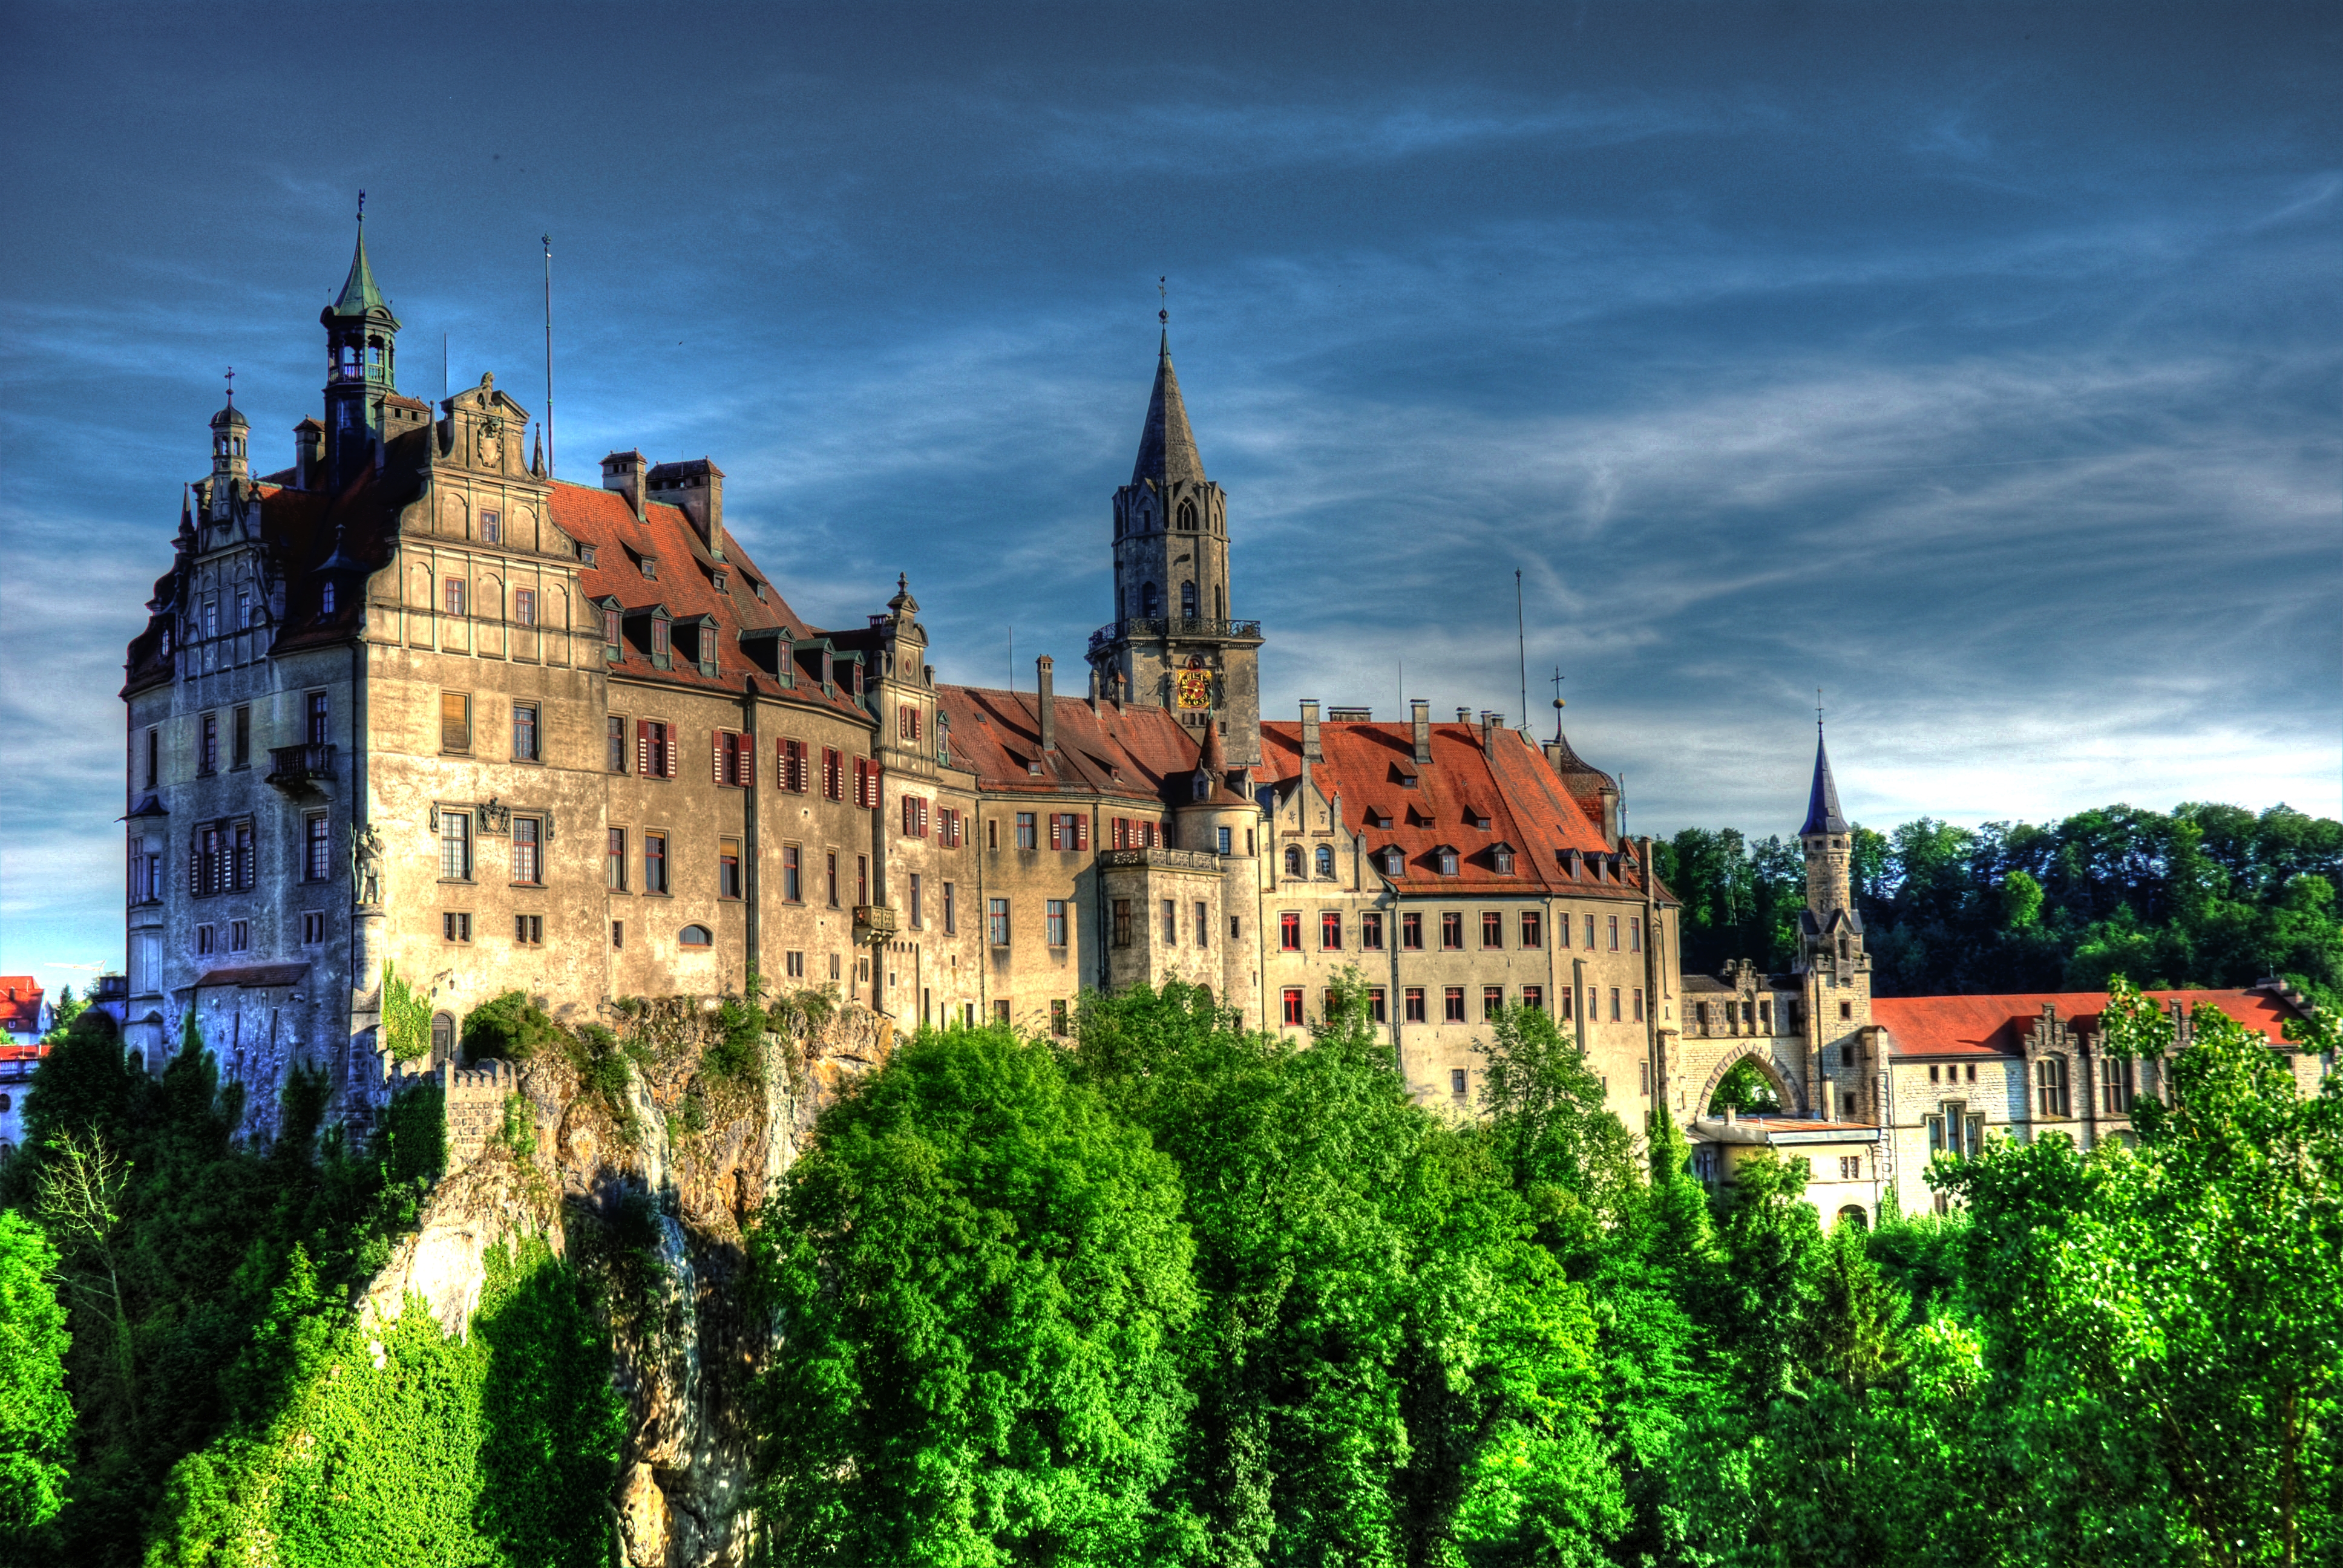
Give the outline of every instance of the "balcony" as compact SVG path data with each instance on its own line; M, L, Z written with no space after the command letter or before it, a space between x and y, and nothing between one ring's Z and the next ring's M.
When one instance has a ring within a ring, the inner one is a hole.
M858 944L873 945L891 939L898 930L896 910L889 906L857 905L852 907L854 940Z
M291 794L312 792L317 784L333 779L336 748L332 743L307 743L293 746L270 749L271 769L265 781Z
M1170 869L1217 873L1221 870L1220 858L1212 851L1183 849L1160 846L1105 850L1098 855L1098 864L1104 869Z
M1218 641L1232 640L1262 640L1259 621L1215 619L1198 618L1136 618L1111 623L1097 629L1090 638L1089 648L1093 652L1114 642L1148 638Z

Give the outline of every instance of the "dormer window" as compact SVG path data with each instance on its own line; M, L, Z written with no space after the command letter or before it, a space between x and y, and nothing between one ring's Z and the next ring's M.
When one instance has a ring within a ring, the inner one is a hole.
M1515 853L1509 844L1500 843L1493 848L1491 852L1493 869L1499 876L1512 876L1514 872Z
M1460 858L1458 851L1452 847L1443 845L1436 851L1438 873L1443 877L1454 877L1459 874Z
M641 576L647 580L657 580L658 571L658 562L656 558L651 556L640 557L639 567Z
M1492 820L1488 816L1476 810L1467 812L1467 819L1472 827L1477 830L1486 831L1492 827Z
M1405 865L1404 855L1398 847L1393 846L1383 850L1382 858L1382 865L1384 875L1392 879L1399 879L1404 876Z
M320 601L320 611L322 615L330 616L336 612L336 587L330 580L322 585Z
M654 617L651 623L651 649L654 662L666 668L671 651L670 623L665 617Z
M597 565L597 553L595 546L581 543L577 546L578 558L582 566L591 568Z
M606 646L611 657L617 657L621 644L622 629L622 613L618 608L606 608L603 612L603 624Z
M728 578L727 573L722 570L716 570L711 575L712 587L716 592L722 593L726 591Z
M765 584L759 580L751 579L750 586L755 598L760 602L764 600L766 593Z
M1192 797L1193 800L1202 802L1208 799L1212 791L1211 775L1201 769L1194 774L1192 783Z

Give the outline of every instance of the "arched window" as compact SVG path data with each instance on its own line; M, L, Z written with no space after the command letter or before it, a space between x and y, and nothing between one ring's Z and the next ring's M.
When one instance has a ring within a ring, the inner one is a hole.
M336 586L330 580L322 585L320 601L321 615L332 616L336 609Z
M1198 526L1198 514L1192 500L1183 499L1178 508L1178 528L1183 531L1194 531Z
M455 1055L457 1021L451 1013L442 1011L434 1013L431 1023L430 1063L435 1067L451 1059Z
M1192 581L1182 583L1181 592L1182 601L1182 614L1183 618L1192 619L1197 618L1197 597L1196 585Z
M2036 1078L2039 1115L2064 1118L2068 1114L2066 1065L2062 1057L2043 1057L2036 1061Z
M683 928L679 936L679 945L691 948L705 948L712 946L712 934L709 929L698 924L690 924Z
M1159 589L1153 582L1146 582L1141 588L1141 618L1151 618L1159 614Z
M1193 776L1192 785L1192 799L1202 801L1208 799L1212 791L1212 783L1210 774L1200 769Z
M1298 879L1303 876L1303 861L1302 851L1299 846L1288 846L1285 854L1286 874L1290 877Z
M1404 855L1399 848L1393 846L1383 851L1383 869L1386 876L1395 880L1404 876Z
M1334 857L1332 848L1320 845L1315 851L1315 866L1317 878L1323 879L1332 879L1334 874Z
M1868 1221L1866 1211L1860 1205L1846 1205L1837 1211L1837 1219L1841 1223L1850 1225L1856 1230L1868 1230Z

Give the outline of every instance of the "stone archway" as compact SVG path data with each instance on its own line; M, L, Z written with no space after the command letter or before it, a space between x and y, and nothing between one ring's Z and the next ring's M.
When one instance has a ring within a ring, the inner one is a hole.
M1717 1061L1692 1110L1694 1119L1704 1118L1723 1079L1739 1060L1751 1060L1774 1087L1785 1114L1803 1117L1807 1114L1802 1078L1789 1064L1778 1059L1765 1042L1754 1040L1728 1052Z

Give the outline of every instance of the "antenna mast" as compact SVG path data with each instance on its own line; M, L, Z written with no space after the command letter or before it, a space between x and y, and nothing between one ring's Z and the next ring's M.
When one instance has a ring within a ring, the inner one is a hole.
M545 427L547 453L546 476L550 482L555 473L553 353L550 294L551 249L549 234L540 236L544 248L546 361L547 391Z
M1528 729L1526 685L1525 640L1525 617L1523 608L1522 573L1518 568L1515 572L1517 605L1517 650L1520 665L1521 707L1520 711L1524 730Z

